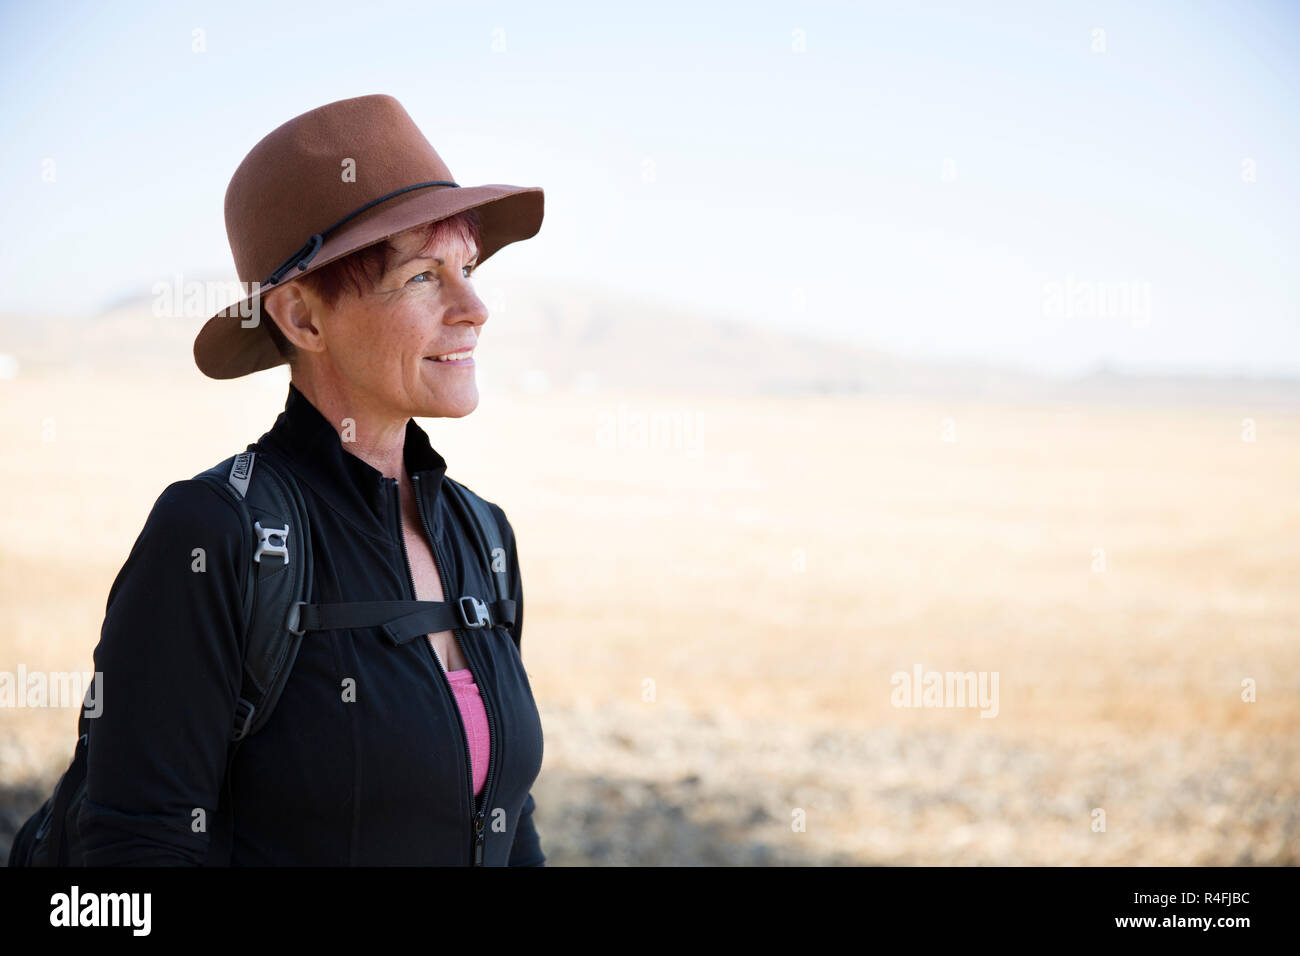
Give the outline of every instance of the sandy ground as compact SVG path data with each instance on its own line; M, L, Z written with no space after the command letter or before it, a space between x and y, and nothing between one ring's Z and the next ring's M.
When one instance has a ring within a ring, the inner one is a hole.
M1178 408L832 398L728 399L640 393L492 391L466 420L423 422L454 475L506 509L518 536L527 600L524 654L545 727L545 766L534 790L544 848L553 864L1231 864L1300 862L1300 500L1300 416L1245 404ZM90 374L0 382L0 671L88 668L110 584L159 491L255 441L283 405L283 382L269 375L239 382ZM49 790L70 755L76 711L0 708L0 847ZM922 670L998 675L996 717L969 706L895 707L892 675ZM1241 440L1248 417L1256 440Z

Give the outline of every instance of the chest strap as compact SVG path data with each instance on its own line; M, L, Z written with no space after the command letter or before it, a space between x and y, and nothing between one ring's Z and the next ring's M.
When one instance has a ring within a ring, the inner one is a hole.
M514 600L498 599L486 604L472 595L466 595L453 602L439 602L406 600L321 604L296 603L291 609L287 625L289 630L297 636L309 631L373 627L380 626L394 644L403 644L418 636L458 628L513 627L516 608Z

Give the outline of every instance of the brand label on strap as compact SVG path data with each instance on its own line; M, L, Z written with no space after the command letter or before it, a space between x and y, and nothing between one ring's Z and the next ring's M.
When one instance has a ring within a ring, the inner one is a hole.
M244 452L235 457L228 480L230 484L242 497L246 497L248 487L254 462L255 452Z

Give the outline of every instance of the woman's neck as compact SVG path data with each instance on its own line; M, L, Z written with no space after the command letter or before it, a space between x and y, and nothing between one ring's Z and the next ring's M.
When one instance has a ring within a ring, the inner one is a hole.
M339 434L344 449L367 463L389 478L404 479L404 448L408 417L400 417L366 402L364 395L346 391L337 385L312 376L293 374L291 382L331 424Z

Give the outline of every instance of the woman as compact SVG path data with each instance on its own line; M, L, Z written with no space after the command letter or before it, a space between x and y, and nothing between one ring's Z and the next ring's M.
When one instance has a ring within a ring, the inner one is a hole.
M501 508L488 504L503 546L489 569L463 514L449 505L447 467L414 417L464 417L478 405L473 353L488 313L472 287L473 270L503 245L536 235L543 215L541 189L498 185L461 188L396 99L368 95L330 104L292 119L258 143L236 171L226 195L227 233L248 298L208 320L195 342L195 362L211 378L232 378L288 361L292 378L283 414L249 451L291 477L302 493L311 536L312 603L452 601L490 589L494 570L513 582L513 622L450 627L396 641L375 625L308 629L269 720L229 749L241 702L250 555L284 546L263 527L250 528L234 497L201 480L176 481L160 497L113 587L94 667L104 676L104 714L90 723L85 798L76 819L86 865L544 865L529 792L542 763L542 728L519 652L523 607L514 534Z

